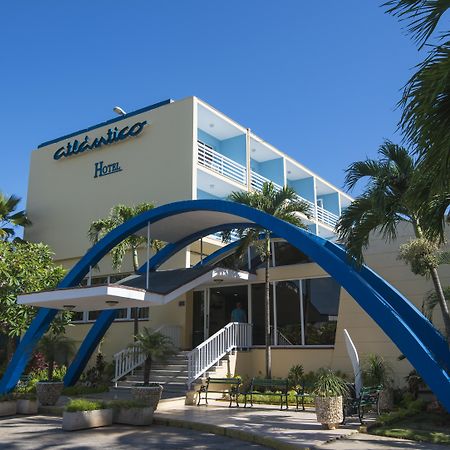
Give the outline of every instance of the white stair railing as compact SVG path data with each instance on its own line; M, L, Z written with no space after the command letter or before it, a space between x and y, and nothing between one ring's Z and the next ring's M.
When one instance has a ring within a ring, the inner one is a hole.
M132 343L130 346L118 352L113 356L115 367L115 374L113 380L117 388L117 382L124 376L143 364L145 360L145 356L140 347ZM167 325L165 324L154 330L168 337L172 340L173 345L177 348L181 348L181 330L180 326L172 325Z
M188 353L188 388L194 381L201 376L229 352L237 348L249 348L252 344L252 329L251 324L245 323L231 322L224 327L194 349Z

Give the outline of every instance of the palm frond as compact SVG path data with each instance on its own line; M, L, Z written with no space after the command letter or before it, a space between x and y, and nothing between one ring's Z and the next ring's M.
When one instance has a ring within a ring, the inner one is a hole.
M400 19L400 20L409 22L407 26L408 32L414 35L414 40L422 47L430 37L436 28L442 16L450 7L450 0L391 0L384 3L382 6L387 8L386 12Z
M382 174L384 170L384 166L382 162L371 159L367 159L364 161L358 161L351 164L346 170L346 176L344 181L344 185L350 190L352 190L358 182L362 179L366 177L374 178L378 178Z

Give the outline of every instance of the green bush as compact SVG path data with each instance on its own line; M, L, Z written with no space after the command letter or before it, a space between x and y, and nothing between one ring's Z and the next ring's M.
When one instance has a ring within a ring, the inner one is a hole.
M114 409L122 409L141 408L146 408L151 406L149 404L142 401L136 400L114 400L107 403L108 407Z
M107 407L106 403L102 401L93 401L85 399L75 399L70 401L67 405L65 409L67 412L88 411L103 409L106 409Z
M12 401L15 400L14 396L11 394L2 394L4 395L0 395L0 402Z
M62 395L71 396L87 395L92 394L107 392L109 391L109 387L105 385L97 386L87 386L77 385L75 386L65 387L62 392Z
M426 403L424 400L419 399L408 403L406 408L404 408L382 415L377 418L376 423L378 426L382 426L390 424L396 422L400 420L417 414L425 409Z

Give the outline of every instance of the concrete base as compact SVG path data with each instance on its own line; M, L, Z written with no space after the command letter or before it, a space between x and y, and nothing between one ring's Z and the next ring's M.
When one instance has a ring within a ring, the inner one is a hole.
M38 410L38 404L37 400L24 399L21 399L17 400L17 413L19 414L32 415L37 414Z
M9 416L15 415L17 410L16 400L12 400L10 401L0 401L0 417Z
M64 411L62 425L62 430L71 431L83 429L100 427L112 425L113 415L112 409L101 409L103 410L82 411L72 412Z
M194 390L191 390L186 392L185 403L185 405L190 406L194 406L197 404L198 398L198 391Z
M146 407L144 408L121 408L113 410L113 423L125 424L130 425L140 426L151 425L153 421L153 407Z

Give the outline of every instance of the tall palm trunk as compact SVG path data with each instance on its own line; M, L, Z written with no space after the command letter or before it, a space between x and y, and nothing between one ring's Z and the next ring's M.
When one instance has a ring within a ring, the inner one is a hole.
M438 301L440 306L443 318L446 335L447 343L450 348L450 315L448 307L437 270L436 268L432 268L430 271L431 276L435 289L437 296Z
M134 341L135 343L137 339L136 336L138 335L139 331L139 319L138 317L139 309L140 308L137 307L133 308L134 316ZM134 247L132 248L133 268L135 273L138 269L139 267L138 254L137 249L138 248Z
M435 267L430 268L430 273L434 286L434 287L441 310L443 318L447 343L450 348L450 314L445 296L443 291L438 272ZM416 237L417 238L423 238L423 233L421 228L415 220L413 220L413 225Z
M271 337L270 314L270 284L269 280L270 260L270 238L267 232L265 237L266 243L265 270L265 332L266 330L265 342L266 346L265 351L266 378L271 379Z

